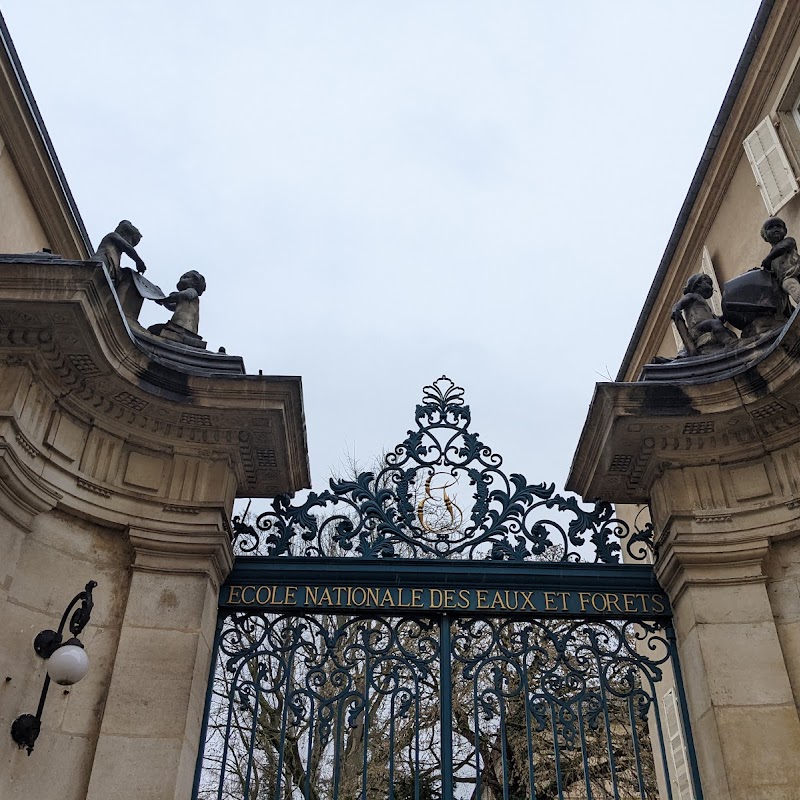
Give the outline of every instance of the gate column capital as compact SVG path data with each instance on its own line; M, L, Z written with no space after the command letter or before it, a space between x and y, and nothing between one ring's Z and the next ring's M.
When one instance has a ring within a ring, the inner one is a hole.
M170 574L194 574L207 575L218 589L233 568L233 550L230 535L227 530L224 510L219 509L220 526L175 526L167 530L156 530L130 527L129 538L135 554L133 565L133 570Z
M675 525L658 542L658 556L654 570L659 583L669 596L674 607L689 586L730 586L749 583L765 584L764 563L769 553L769 540L765 537L732 539L728 533L696 533L689 531L682 531Z

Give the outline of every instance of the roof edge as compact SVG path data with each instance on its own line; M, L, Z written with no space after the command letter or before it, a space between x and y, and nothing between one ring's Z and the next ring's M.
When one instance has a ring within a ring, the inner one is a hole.
M4 18L0 11L0 46L4 50L13 70L21 92L47 155L59 186L71 215L77 231L88 254L92 255L94 251L86 229L72 193L28 81Z
M680 241L719 142L754 56L770 15L775 5L775 0L763 0L760 6L708 139L686 195L646 298L619 369L616 380L623 381L633 359L635 351Z

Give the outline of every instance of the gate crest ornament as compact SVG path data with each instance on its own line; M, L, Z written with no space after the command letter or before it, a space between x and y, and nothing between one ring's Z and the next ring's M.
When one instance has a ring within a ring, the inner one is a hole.
M611 504L600 501L585 509L576 497L556 493L554 484L529 484L522 474L502 472L503 459L470 430L471 408L464 403L464 390L443 376L423 389L423 397L415 412L416 429L409 430L406 439L385 455L377 472L367 471L350 480L331 479L328 491L310 492L304 501L295 505L287 494L274 499L271 510L259 515L252 526L239 517L232 519L237 553L280 556L459 559L619 563L623 545L632 560L643 561L653 545L652 526L633 531L615 515ZM548 511L552 518L539 517Z

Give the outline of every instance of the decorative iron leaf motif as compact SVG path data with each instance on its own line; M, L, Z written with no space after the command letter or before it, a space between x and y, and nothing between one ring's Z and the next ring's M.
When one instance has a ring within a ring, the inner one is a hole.
M632 533L624 522L614 517L612 505L601 501L585 508L575 496L557 495L554 484L529 484L523 475L503 473L501 459L470 429L471 413L464 401L464 390L444 376L423 389L423 401L415 410L416 428L384 458L378 470L363 472L354 479L330 480L330 488L320 493L312 492L296 506L287 495L274 498L271 510L260 514L252 526L237 517L232 521L237 552L272 556L308 556L382 558L486 559L522 562L531 560L618 563L624 541L628 555L642 561L653 548L653 526ZM542 511L557 511L553 518L541 517Z

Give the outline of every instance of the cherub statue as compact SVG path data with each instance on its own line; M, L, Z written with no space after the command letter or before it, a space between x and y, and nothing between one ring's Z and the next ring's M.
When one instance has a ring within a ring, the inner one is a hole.
M800 258L794 238L787 236L787 228L783 220L777 217L770 217L764 223L761 229L761 235L764 240L771 245L771 250L761 263L762 268L773 273L784 292L793 300L796 305L800 304Z
M725 326L723 320L715 315L707 302L713 293L713 283L711 277L703 272L691 276L688 280L682 297L672 309L672 316L685 347L687 356L702 355L719 351L736 341L736 335Z
M194 269L183 274L178 282L176 287L178 291L172 293L163 299L156 299L156 302L173 311L173 315L168 325L177 326L194 335L198 335L199 319L199 298L206 289L206 282L203 276Z
M136 252L135 247L141 240L141 233L129 220L122 220L114 231L103 237L96 251L95 258L105 262L110 276L115 286L119 284L121 276L121 254L125 253L135 262L137 271L142 274L146 269L145 263Z

